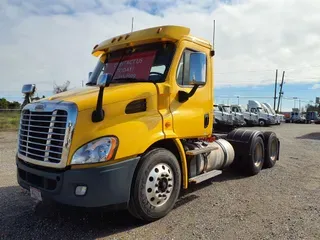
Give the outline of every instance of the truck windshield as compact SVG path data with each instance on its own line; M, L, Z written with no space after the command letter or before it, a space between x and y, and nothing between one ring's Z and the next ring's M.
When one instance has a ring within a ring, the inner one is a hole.
M245 111L246 113L246 110L242 105L240 108L240 112L244 113Z
M164 82L171 63L174 52L175 46L173 43L165 42L153 44L147 44L135 47L127 48L108 53L104 62L100 60L98 62L88 81L87 85L96 85L97 80L102 73L115 74L111 83L128 82Z
M229 106L223 106L223 110L226 112L230 113L231 111Z
M263 112L264 112L262 108L261 107L257 107L257 112L260 112L258 113Z

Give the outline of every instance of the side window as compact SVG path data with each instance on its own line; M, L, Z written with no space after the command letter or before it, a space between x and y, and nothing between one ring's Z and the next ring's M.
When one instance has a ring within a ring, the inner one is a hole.
M190 64L190 54L197 51L192 50L188 49L185 49L181 57L178 65L177 72L176 76L177 84L181 86L188 86L189 84L190 74L189 76Z
M251 112L254 113L256 113L256 109L255 108L251 108Z

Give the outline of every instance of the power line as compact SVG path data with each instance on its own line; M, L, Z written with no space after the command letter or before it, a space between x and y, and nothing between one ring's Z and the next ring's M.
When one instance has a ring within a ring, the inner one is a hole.
M239 70L227 72L215 72L215 74L229 74L245 72L245 73L252 72L271 72L275 70L273 69L269 69L253 70L248 70L242 69L244 70ZM312 65L310 66L301 66L302 69L311 68L316 68L320 67L320 65ZM283 67L286 68L286 72L290 71L294 71L299 70L301 69L295 68L289 68Z

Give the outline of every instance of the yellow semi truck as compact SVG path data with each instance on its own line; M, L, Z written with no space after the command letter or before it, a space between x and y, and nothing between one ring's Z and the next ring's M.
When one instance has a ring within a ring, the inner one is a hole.
M209 42L190 35L190 28L178 26L162 26L133 32L114 37L94 46L92 53L98 60L94 70L90 72L86 87L61 93L26 105L22 110L16 159L18 184L31 192L30 196L40 201L53 201L69 205L85 207L112 207L128 209L132 215L145 221L153 221L163 217L171 211L179 195L181 189L187 189L190 184L195 184L221 174L224 169L231 167L250 175L256 175L263 167L273 167L279 157L280 142L275 133L250 130L234 130L226 134L215 134L213 130L213 69L214 49ZM30 88L26 86L23 91L27 93Z

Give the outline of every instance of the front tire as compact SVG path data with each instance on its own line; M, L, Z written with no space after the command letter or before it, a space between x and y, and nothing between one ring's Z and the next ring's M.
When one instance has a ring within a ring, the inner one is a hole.
M259 122L259 126L263 127L266 126L266 121L262 119L260 119Z
M129 204L129 212L135 217L143 220L149 222L155 221L167 215L172 209L179 195L181 186L181 172L179 163L176 157L168 150L161 148L157 148L150 151L141 158L134 177Z

